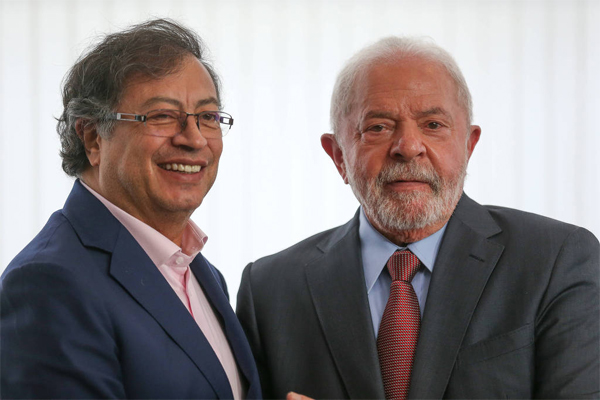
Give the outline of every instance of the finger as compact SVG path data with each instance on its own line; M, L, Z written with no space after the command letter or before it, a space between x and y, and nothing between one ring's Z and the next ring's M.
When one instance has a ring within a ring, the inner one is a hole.
M293 392L289 392L286 397L286 400L313 400L312 398Z

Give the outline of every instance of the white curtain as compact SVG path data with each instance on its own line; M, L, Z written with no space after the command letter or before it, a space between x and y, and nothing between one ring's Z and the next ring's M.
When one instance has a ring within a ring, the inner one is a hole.
M207 44L225 85L225 109L235 117L235 125L224 141L225 148L216 185L192 218L210 235L204 254L225 274L234 303L242 268L250 261L282 249L310 235L350 220L358 204L319 144L320 135L329 130L329 99L335 77L345 60L363 46L387 35L423 35L432 37L455 56L468 81L475 101L475 121L484 131L470 163L465 191L478 202L519 208L584 226L600 237L600 163L599 158L600 72L600 2L596 0L478 0L364 0L246 0L174 1L0 0L0 271L40 229L53 211L61 208L73 182L61 171L54 117L61 113L60 84L63 76L83 50L96 41L98 36L153 17L172 17L197 31Z

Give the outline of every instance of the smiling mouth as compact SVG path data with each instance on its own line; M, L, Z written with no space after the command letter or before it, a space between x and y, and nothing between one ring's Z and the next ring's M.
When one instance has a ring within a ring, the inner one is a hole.
M186 173L190 174L199 172L202 168L200 165L187 165L175 163L171 163L167 164L159 164L159 167L166 170L171 171Z

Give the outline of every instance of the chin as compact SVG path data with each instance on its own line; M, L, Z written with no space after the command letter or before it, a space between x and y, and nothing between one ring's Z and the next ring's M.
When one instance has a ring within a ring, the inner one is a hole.
M450 213L442 202L432 199L430 194L420 192L416 192L406 195L398 196L394 196L394 198L386 197L370 206L365 206L366 210L371 216L376 224L392 232L422 229L426 227L443 221Z
M417 191L401 193L380 192L376 190L368 192L364 197L358 199L374 224L389 232L413 231L444 223L449 219L460 197L462 190L448 190L438 193Z
M162 208L170 212L177 213L191 213L195 211L201 204L203 200L204 196L193 197L185 196L178 197L180 198L162 199L161 204Z

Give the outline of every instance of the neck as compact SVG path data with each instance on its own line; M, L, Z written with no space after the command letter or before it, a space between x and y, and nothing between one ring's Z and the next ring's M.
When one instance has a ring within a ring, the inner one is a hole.
M101 189L98 179L91 173L84 172L79 179L110 203L125 212L148 225L166 237L178 246L182 248L182 236L191 216L191 212L181 212L174 215L170 212L168 213L159 211L142 213L136 208L125 202L120 202Z
M388 229L375 223L374 220L365 214L373 227L391 242L400 247L404 247L411 243L417 242L430 236L441 229L448 222L449 218L419 229L410 229L397 231Z

